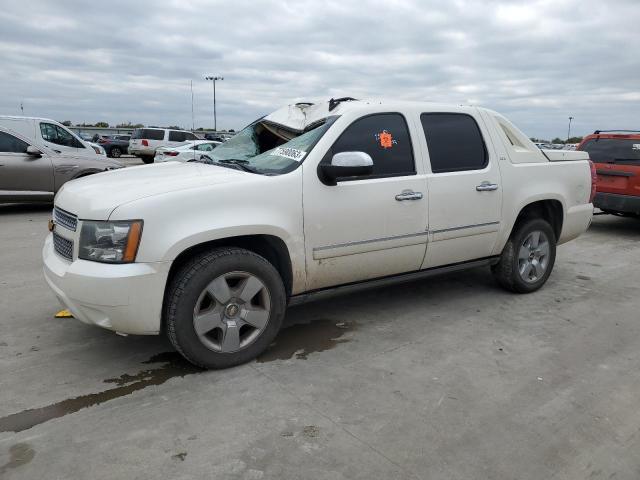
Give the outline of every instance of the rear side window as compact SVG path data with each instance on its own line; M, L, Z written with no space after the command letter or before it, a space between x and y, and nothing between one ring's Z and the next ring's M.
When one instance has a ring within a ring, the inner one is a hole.
M488 156L481 132L476 122L470 115L454 113L424 113L420 117L428 148L432 171L437 173L485 169L488 162Z
M136 129L133 134L131 138L134 139L164 140L164 130L154 129Z
M356 151L364 152L370 155L374 163L372 177L411 175L416 173L410 136L405 118L400 113L384 113L371 115L358 119L345 130L324 157L322 163L330 163L333 156L338 153Z
M28 146L28 144L14 136L0 131L0 153L25 153Z
M189 140L199 140L199 138L194 134L189 132L185 132L186 139Z
M169 136L168 141L182 142L186 141L188 139L187 134L187 132L179 131L175 131L171 130L173 131L169 131Z
M591 160L597 163L611 163L640 165L640 139L593 139L586 142L581 148L581 150L588 152Z

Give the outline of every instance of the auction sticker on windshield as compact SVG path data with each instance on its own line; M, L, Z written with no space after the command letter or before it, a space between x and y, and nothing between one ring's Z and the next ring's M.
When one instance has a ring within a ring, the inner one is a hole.
M293 148L289 147L278 147L272 151L269 155L279 156L293 160L299 162L303 159L307 152Z

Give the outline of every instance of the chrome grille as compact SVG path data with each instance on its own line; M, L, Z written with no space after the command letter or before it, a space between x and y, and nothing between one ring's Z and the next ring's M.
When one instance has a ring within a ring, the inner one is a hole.
M54 218L55 222L59 224L72 231L76 231L77 225L77 218L76 216L65 211L57 207L54 207Z
M53 232L53 236L54 250L61 256L69 260L73 260L73 241L67 239L59 235L55 232Z

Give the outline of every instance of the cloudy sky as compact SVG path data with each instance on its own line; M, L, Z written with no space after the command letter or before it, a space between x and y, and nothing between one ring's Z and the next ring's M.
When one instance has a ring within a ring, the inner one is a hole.
M235 129L292 100L323 96L383 97L474 104L504 112L531 137L566 137L568 116L575 117L571 133L584 134L599 128L640 128L640 0L541 0L519 1L475 0L421 1L372 0L310 1L264 0L209 1L201 0L105 0L90 3L83 0L0 0L0 114L19 114L22 101L25 114L88 123L99 121L191 126L191 79L193 83L196 127L212 127L212 84L202 79L207 73L225 76L218 85L218 127Z

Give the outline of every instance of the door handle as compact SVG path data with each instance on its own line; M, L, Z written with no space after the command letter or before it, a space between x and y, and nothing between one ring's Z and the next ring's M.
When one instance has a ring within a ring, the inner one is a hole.
M476 190L479 191L494 191L498 189L498 185L496 184L491 183L487 182L482 182L481 184L476 186Z
M420 192L406 191L402 193L395 196L396 201L418 200L422 199L424 195Z

